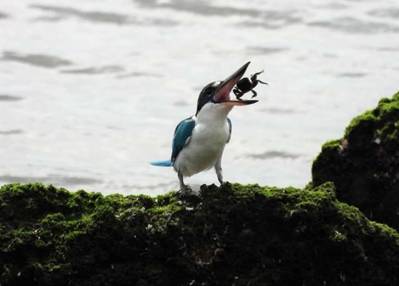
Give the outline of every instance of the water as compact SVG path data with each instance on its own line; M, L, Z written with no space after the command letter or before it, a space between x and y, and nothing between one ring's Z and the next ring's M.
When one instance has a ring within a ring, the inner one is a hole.
M257 87L260 102L255 105L233 109L230 117L233 121L233 137L224 155L224 174L227 181L282 186L304 186L310 179L311 163L326 140L340 137L351 118L366 109L373 107L381 97L389 96L399 89L399 3L395 0L363 1L286 0L282 1L238 0L196 1L180 0L163 1L149 0L95 0L70 1L21 0L4 2L0 8L0 183L40 181L70 188L111 193L162 193L178 186L176 175L171 169L150 167L149 160L169 158L172 132L178 121L194 113L197 96L201 87L211 81L223 79L248 60L252 61L248 73L266 69L262 77L271 85ZM216 175L211 171L189 178L187 182L193 185L216 182Z

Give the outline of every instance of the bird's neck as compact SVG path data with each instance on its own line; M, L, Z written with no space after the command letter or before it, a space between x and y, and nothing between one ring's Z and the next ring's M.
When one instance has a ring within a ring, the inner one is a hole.
M228 113L231 111L232 107L226 106L222 104L217 104L209 103L211 104L206 104L200 111L197 115L197 123L201 124L210 125L219 125L224 126Z

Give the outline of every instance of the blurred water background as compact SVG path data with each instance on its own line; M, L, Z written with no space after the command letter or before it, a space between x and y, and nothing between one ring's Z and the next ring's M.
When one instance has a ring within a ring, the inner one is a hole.
M179 121L195 112L197 96L201 88L209 82L223 79L247 61L252 60L248 73L266 69L261 78L271 83L269 87L260 85L257 89L260 102L252 106L234 109L229 116L233 122L233 139L226 149L223 164L227 181L282 186L304 186L310 179L311 163L326 140L340 137L352 117L376 104L380 98L393 94L399 88L399 2L395 0L287 0L277 1L255 0L169 0L56 0L19 0L2 2L0 8L0 183L41 181L76 190L82 188L92 191L131 194L138 193L155 194L168 191L178 186L176 175L172 170L149 166L148 161L169 158L173 130ZM189 178L187 182L193 185L216 182L216 175L211 171Z

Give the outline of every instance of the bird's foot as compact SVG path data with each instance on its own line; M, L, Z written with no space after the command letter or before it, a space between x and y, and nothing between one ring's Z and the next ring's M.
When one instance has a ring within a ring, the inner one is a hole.
M193 192L193 191L190 186L184 184L180 186L180 188L179 192L183 194L187 194Z
M221 187L231 184L227 181L224 181L220 183L220 187Z
M183 186L185 187L181 186L179 191L177 192L177 196L182 200L186 201L186 200L191 198L196 195L192 188L190 186L186 185Z

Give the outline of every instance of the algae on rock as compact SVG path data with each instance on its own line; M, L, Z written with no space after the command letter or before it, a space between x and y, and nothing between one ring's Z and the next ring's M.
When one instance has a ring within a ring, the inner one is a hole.
M203 186L199 195L183 196L177 193L171 193L153 198L146 196L103 195L81 191L74 193L41 184L7 185L0 188L0 285L163 285L341 285L399 285L399 234L387 226L371 222L357 209L337 200L332 184L327 183L314 189L274 188L225 184L219 188L215 186Z
M322 147L322 151L316 159L312 168L313 184L316 186L331 181L335 183L338 199L354 205L364 212L368 218L382 222L399 230L399 92L390 99L382 99L376 108L353 119L351 123L347 128L343 139L328 142Z

